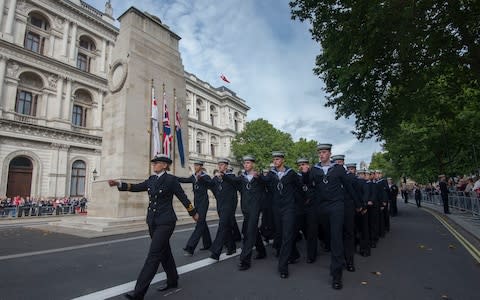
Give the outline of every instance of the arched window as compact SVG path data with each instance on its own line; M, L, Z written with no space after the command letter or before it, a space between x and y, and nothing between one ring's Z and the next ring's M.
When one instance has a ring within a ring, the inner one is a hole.
M196 142L196 150L197 154L201 154L201 149L202 151L201 146L201 142L202 141L198 140Z
M211 105L210 108L210 118L211 126L215 126L215 118L216 120L217 111L216 107L213 105Z
M211 156L215 156L216 154L216 146L212 143L210 146L210 148Z
M81 160L76 160L72 165L71 179L70 192L70 196L76 197L85 195L85 190L86 170L86 166L85 162Z
M234 129L237 133L239 130L239 117L240 119L238 112L235 112L234 115Z
M72 113L72 125L82 127L87 127L87 117L92 107L92 103L93 103L91 95L87 90L80 89L75 92L74 97L74 103Z
M39 13L35 12L31 12L28 17L28 22L25 35L24 46L27 49L44 55L45 41L48 37L49 33L50 25L46 17Z
M196 104L196 116L199 122L203 120L202 116L202 112L204 109L204 104L202 100L201 99L197 99Z
M95 44L93 40L87 36L84 35L80 37L79 42L79 50L77 56L77 68L83 71L87 72L91 72L91 69L93 58L95 54L96 48Z
M201 112L199 108L197 108L196 111L196 116L199 122L200 120L201 122Z
M38 75L34 73L30 72L23 72L19 77L19 84L17 90L17 95L15 108L15 112L19 113L19 114L35 116L37 107L38 97L41 93L43 86L43 82L42 78Z

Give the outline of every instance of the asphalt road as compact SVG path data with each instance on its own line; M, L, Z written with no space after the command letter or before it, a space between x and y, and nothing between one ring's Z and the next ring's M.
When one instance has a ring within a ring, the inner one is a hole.
M191 226L178 226L171 241L177 266L183 270L178 289L167 292L156 292L157 283L152 285L145 299L348 299L479 299L480 265L447 229L430 214L417 208L399 203L400 215L392 219L391 231L372 252L372 256L367 258L355 256L357 271L353 273L344 272L344 289L339 291L332 290L328 273L329 253L321 253L315 264L305 264L305 254L299 263L290 266L290 277L286 279L279 278L273 253L269 247L267 259L253 262L251 270L243 272L237 271L238 256L214 263L208 258L209 252L199 251L192 257L184 257L182 249L191 232ZM122 290L133 284L146 256L149 240L145 232L105 238L87 239L23 228L0 229L0 299L69 299L87 295L86 299L99 299L98 293L106 290L112 293L113 299L121 299ZM216 224L211 224L211 235L216 233ZM300 241L299 246L304 254L304 242Z

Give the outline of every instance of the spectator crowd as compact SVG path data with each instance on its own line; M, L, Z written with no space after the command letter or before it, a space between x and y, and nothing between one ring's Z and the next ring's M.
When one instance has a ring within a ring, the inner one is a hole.
M73 197L53 198L45 199L47 198L26 197L16 196L12 198L8 197L0 197L0 217L4 218L9 217L35 216L52 215L58 215L82 213L83 214L87 212L87 208L88 200L84 197Z

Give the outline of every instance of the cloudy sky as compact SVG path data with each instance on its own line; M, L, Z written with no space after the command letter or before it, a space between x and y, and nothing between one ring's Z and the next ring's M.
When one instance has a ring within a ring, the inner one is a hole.
M361 143L350 133L354 125L353 120L335 120L333 109L324 107L325 94L322 90L323 82L313 74L315 57L319 52L319 45L312 41L307 25L290 19L288 0L163 0L111 0L116 18L132 5L157 16L181 37L180 48L185 70L196 75L216 87L224 84L219 78L220 73L225 74L232 83L226 85L244 99L251 108L248 114L248 119L264 118L278 128L291 134L295 140L301 137L334 144L333 152L337 154L346 154L348 161L360 162L361 160L370 161L371 153L381 151L380 145L372 140ZM103 11L105 0L87 0L88 3Z

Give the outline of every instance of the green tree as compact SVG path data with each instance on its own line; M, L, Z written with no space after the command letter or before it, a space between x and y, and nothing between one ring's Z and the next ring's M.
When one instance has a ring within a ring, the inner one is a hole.
M309 159L311 164L318 162L317 147L317 142L313 140L308 140L304 138L300 138L297 142L296 141L288 151L287 155L286 160L287 165L293 168L296 168L296 160L303 157Z
M244 130L236 136L232 143L232 150L233 154L240 163L243 156L248 154L255 155L259 169L267 168L270 164L272 159L271 157L272 151L283 151L287 152L294 145L291 135L283 132L277 129L267 121L263 119L259 119L247 122Z

